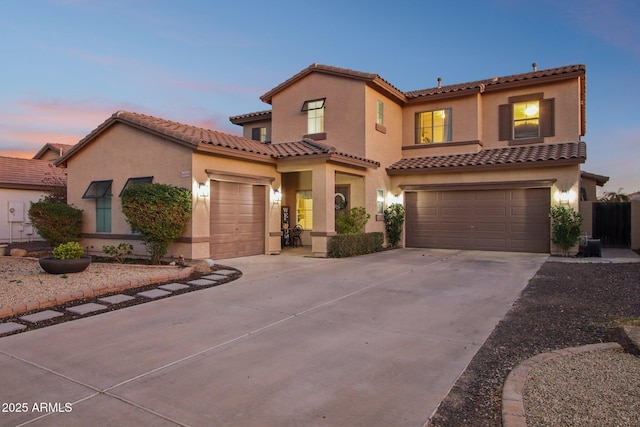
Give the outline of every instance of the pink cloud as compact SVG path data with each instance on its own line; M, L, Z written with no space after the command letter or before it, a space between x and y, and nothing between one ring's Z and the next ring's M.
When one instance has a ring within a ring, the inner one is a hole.
M70 100L33 96L7 103L0 110L0 155L6 156L31 158L45 143L75 144L106 120L117 110L126 110L147 114L196 126L241 135L241 129L229 124L227 116L216 114L202 108L183 109L178 116L175 112L157 111L132 104L117 104L99 99Z

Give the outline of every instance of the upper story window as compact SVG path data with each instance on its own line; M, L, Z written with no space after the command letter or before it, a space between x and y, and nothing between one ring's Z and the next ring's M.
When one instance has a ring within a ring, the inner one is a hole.
M267 142L267 128L265 127L255 127L257 128L252 128L252 140L263 142Z
M439 143L451 141L451 114L451 108L416 113L416 144L422 144Z
M381 100L377 100L376 109L376 123L377 125L384 126L384 104Z
M515 103L513 105L513 131L514 139L525 138L539 137L539 100L531 101Z
M386 133L386 128L384 125L384 104L382 101L378 100L376 102L376 116L375 129L380 132L382 133Z
M537 93L528 95L509 97L509 104L499 105L499 140L528 143L535 142L542 142L544 137L554 136L555 132L554 104L554 99L544 99L544 93Z
M315 134L324 132L324 114L325 102L326 98L321 98L323 99L308 100L304 102L301 111L303 112L307 112L307 120L308 124L307 133L310 134Z

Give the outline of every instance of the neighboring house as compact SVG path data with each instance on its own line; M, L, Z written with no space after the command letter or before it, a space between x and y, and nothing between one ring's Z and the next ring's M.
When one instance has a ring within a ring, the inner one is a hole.
M47 143L32 157L33 159L42 160L54 161L58 159L68 150L73 147L73 145L52 143Z
M581 190L580 164L586 160L586 144L580 140L585 133L585 66L575 65L453 85L438 83L437 87L404 93L377 75L314 63L260 97L272 109L229 118L232 123L242 126L244 138L135 113L118 111L61 157L56 164L68 167L68 201L84 210L83 245L95 249L125 241L137 242L136 251L142 251L139 236L133 235L121 211L120 193L125 186L138 182L160 182L190 188L194 194L192 222L182 237L168 249L170 257L215 258L280 253L284 229L299 224L305 229L302 240L316 256L326 256L328 240L335 234L335 217L353 207L365 207L372 217L365 230L384 232L383 209L392 203L403 203L407 210L404 245L408 247L449 248L550 253L549 207L559 203L578 209Z
M5 243L42 240L31 224L28 214L31 203L40 200L55 184L64 184L66 180L66 174L64 169L56 168L51 161L47 160L0 157L0 242Z

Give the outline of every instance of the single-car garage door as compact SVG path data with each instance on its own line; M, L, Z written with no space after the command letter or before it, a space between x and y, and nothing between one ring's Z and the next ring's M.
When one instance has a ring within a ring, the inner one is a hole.
M405 193L406 207L406 247L440 248L548 253L550 246L550 225L549 220L550 192L548 188L530 189L463 190L457 191L425 191L409 192Z
M253 255L264 254L265 250L265 191L264 186L218 181L211 181L210 256L214 259L221 259Z

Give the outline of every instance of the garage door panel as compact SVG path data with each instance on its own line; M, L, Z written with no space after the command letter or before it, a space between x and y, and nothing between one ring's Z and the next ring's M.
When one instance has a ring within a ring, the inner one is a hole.
M266 198L263 186L226 182L213 181L211 185L211 208L210 231L211 236L210 251L211 257L215 259L264 254L265 222L265 202Z
M481 190L476 191L410 192L406 194L407 215L407 229L406 240L407 246L488 250L538 252L549 253L549 225L548 214L550 206L550 192L548 188L536 189Z

